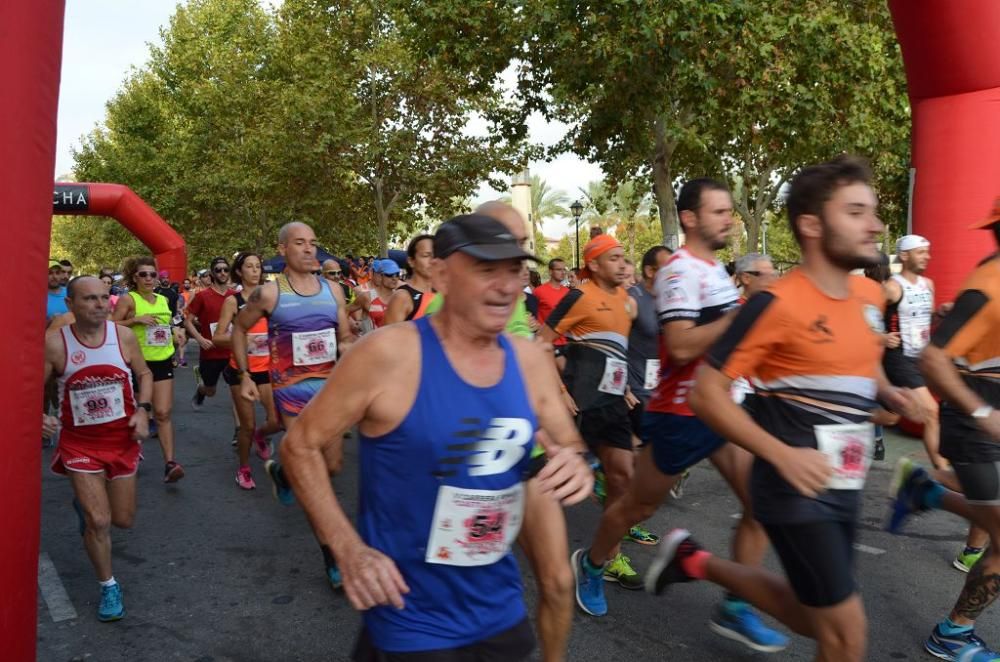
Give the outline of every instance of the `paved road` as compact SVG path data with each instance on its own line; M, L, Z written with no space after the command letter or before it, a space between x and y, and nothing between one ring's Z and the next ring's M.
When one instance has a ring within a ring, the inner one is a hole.
M149 662L176 660L199 662L346 661L360 621L341 595L332 593L323 578L321 556L301 511L274 503L259 460L252 460L259 488L247 494L235 486L236 461L230 447L232 428L228 393L222 392L198 414L188 405L194 386L191 369L178 370L176 420L179 454L188 474L178 485L162 485L162 460L156 442L148 443L139 481L138 512L134 530L113 533L115 574L123 586L128 613L124 621L102 625L95 618L98 589L77 532L68 481L43 472L42 566L44 579L38 605L38 659L42 661ZM888 441L889 461L875 466L867 491L859 540L858 573L870 620L870 660L931 660L921 646L933 623L949 610L964 577L949 566L965 535L962 521L938 512L915 521L908 536L895 538L880 531L891 464L900 454L919 454L919 442L895 437ZM704 625L721 592L709 584L680 585L661 598L609 587L610 616L600 619L575 616L569 660L635 660L722 661L765 658L710 633ZM683 500L663 506L650 522L653 531L681 526L690 528L707 547L725 553L738 506L710 465L696 466ZM598 508L587 502L567 511L572 547L585 544L596 522ZM351 509L356 504L356 445L347 443L346 475L337 481L337 493ZM780 660L811 660L814 650L811 642L796 638ZM978 631L989 641L1000 644L995 608L983 618ZM626 545L638 569L647 567L653 549ZM534 605L533 577L525 574L529 604ZM772 554L767 565L777 567ZM69 601L58 599L63 589Z

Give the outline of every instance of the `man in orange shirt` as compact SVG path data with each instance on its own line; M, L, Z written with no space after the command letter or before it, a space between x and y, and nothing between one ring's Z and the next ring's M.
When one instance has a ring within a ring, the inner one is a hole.
M705 578L734 592L794 630L818 641L817 660L864 661L868 629L863 605L854 582L854 542L863 485L872 456L874 433L869 418L879 402L908 415L921 413L912 392L890 385L882 371L882 292L877 283L849 273L879 261L877 239L883 230L866 163L842 156L831 162L805 168L792 181L787 203L792 230L802 250L803 265L750 299L708 354L706 364L699 370L689 402L695 413L719 435L751 452L755 458L750 486L753 514L764 527L783 565L787 580L763 568L745 566L708 554L682 529L668 534L646 578L646 589L657 594L673 583ZM741 376L755 377L756 389L741 408L730 399L730 382Z

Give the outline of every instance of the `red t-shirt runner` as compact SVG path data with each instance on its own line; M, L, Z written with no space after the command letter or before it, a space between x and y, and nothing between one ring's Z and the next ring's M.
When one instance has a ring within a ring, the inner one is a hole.
M216 326L220 317L222 306L227 297L236 293L231 289L221 294L211 287L198 292L194 297L187 308L188 314L196 317L198 321L198 329L202 336L209 340L213 337ZM208 350L201 350L200 355L201 359L228 359L231 352L227 349L214 347Z

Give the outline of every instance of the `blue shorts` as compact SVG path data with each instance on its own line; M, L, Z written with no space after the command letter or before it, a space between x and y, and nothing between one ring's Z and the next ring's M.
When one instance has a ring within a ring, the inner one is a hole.
M714 432L696 417L667 413L647 411L644 412L640 437L643 443L650 445L653 459L657 469L667 476L677 475L711 455L725 444L725 440Z
M282 416L291 417L298 416L306 405L322 388L327 380L320 378L308 378L291 385L279 388L273 388L273 395L278 411Z

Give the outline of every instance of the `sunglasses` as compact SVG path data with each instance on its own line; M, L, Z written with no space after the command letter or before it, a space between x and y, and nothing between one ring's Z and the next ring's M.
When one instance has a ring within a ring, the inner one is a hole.
M218 267L213 269L214 274L215 273L228 273L230 268L226 267Z
M335 270L330 270L332 271L325 271L324 274L328 276L331 276L338 277L342 276L343 272L339 270L333 271Z
M136 276L142 278L153 278L157 277L157 273L150 271L139 271L141 272L136 272Z

